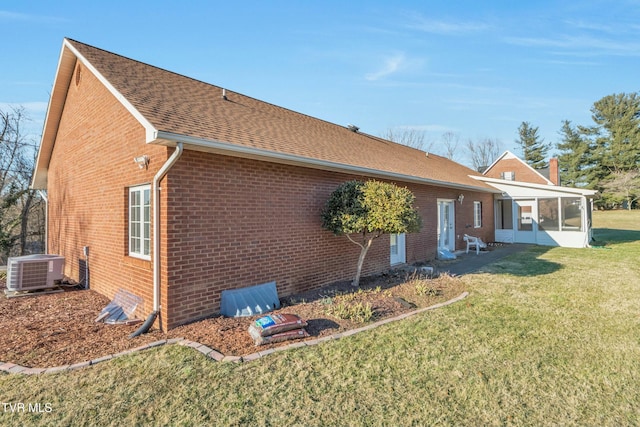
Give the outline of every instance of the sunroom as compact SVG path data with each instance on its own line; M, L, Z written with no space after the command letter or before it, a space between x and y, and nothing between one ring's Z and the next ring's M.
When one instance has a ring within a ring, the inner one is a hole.
M580 248L589 246L592 236L591 232L592 204L596 191L591 190L504 180L482 177L481 180L497 188L501 193L495 195L495 241L507 243L528 243L542 245Z

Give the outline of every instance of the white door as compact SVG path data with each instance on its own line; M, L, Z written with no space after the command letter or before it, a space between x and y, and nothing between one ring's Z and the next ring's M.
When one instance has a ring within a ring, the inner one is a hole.
M515 215L516 224L515 225L515 242L520 243L536 243L537 223L536 219L537 217L537 208L535 200L515 200L515 206L516 210Z
M406 262L406 247L405 234L404 233L400 234L390 234L390 264L392 265L404 263Z
M438 200L438 249L446 249L450 251L455 251L455 202L452 200Z

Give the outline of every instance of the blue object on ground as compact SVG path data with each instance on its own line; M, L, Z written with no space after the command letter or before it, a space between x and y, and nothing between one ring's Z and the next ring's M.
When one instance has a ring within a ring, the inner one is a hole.
M245 317L268 312L281 307L276 287L276 282L274 281L258 285L236 289L222 291L221 295L220 310L221 314L228 317Z
M450 251L446 249L438 249L438 259L443 260L453 260L457 258L455 254Z

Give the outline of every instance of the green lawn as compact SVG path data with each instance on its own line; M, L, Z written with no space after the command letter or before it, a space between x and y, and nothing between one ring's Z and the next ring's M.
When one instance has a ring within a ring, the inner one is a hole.
M11 413L9 407L0 407L0 425L242 425L391 425L558 425L601 426L640 425L640 212L594 212L595 236L601 247L592 249L535 248L488 266L483 273L465 276L472 294L462 302L367 332L318 346L273 354L256 362L241 364L216 364L188 347L168 346L107 362L81 371L41 376L0 375L0 395L3 403L49 403L52 411L39 414Z

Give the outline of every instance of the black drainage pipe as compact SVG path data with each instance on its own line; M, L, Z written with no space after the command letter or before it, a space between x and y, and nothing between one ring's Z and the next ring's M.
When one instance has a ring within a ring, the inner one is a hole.
M155 321L157 317L158 313L157 311L153 311L148 317L142 325L136 331L129 335L129 339L136 337L145 333L149 330Z

